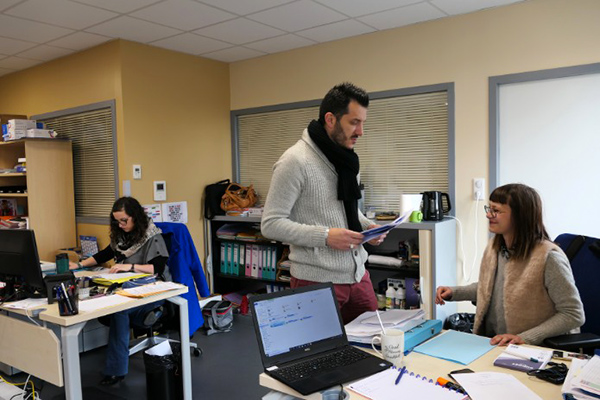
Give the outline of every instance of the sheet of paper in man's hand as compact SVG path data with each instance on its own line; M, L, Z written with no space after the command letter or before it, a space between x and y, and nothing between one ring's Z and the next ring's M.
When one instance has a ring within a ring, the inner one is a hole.
M406 220L410 214L410 212L400 216L395 220L388 224L378 227L367 230L361 232L364 236L362 243L364 243L374 239L388 232L400 224L406 221Z

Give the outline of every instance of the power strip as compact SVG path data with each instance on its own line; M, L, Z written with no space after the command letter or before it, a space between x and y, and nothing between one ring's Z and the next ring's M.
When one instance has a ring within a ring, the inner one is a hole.
M18 387L4 382L0 382L0 400L8 400L12 399L15 400L20 400L22 395L24 391ZM36 399L41 400L37 395L36 391Z

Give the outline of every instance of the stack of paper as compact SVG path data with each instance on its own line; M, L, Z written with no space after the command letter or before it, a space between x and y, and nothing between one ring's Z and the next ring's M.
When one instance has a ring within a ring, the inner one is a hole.
M167 291L178 289L182 288L183 286L179 284L172 282L163 282L161 281L141 286L119 290L117 293L124 296L138 298L146 297Z
M139 273L131 272L125 273L114 273L100 274L93 277L93 281L98 284L108 286L114 283L122 283L130 280L148 276L150 276L150 274Z
M504 350L494 361L493 365L510 369L526 372L535 369L544 369L552 357L552 351L538 348L535 348L510 344Z
M571 363L571 367L561 390L562 394L571 394L576 400L597 400L600 396L600 356L595 355L592 359L588 360L573 359Z
M490 372L473 373L453 374L453 378L466 390L472 400L504 400L508 399L529 400L543 400L539 396L512 375L502 373Z
M366 312L345 326L346 333L349 341L355 343L370 344L373 337L380 334L382 330L376 312ZM389 329L396 329L406 331L424 322L425 314L424 310L417 309L415 310L389 310L379 313L381 319L386 330Z

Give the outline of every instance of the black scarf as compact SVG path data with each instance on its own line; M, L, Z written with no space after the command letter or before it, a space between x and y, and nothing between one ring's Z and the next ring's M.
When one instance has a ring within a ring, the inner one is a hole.
M326 157L333 164L338 175L338 199L343 201L345 211L349 229L358 232L362 231L358 216L358 211L357 200L361 198L361 194L357 180L357 175L359 172L359 157L352 149L348 149L341 146L336 143L331 139L322 125L318 121L314 120L309 123L308 130L309 135Z

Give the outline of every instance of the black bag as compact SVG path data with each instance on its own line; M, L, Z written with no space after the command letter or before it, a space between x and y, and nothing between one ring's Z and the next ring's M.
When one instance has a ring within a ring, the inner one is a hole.
M445 322L443 328L447 330L449 329L469 333L473 333L473 328L474 324L475 314L469 313L456 313L447 317Z
M221 301L209 301L202 309L202 313L204 320L204 327L206 330L206 334L209 336L215 333L228 332L231 330L233 323L233 317L232 302L225 300Z
M225 211L222 210L220 206L222 197L230 183L230 179L226 179L206 186L204 191L205 195L204 204L204 217L207 219L213 219L217 215L225 215Z

